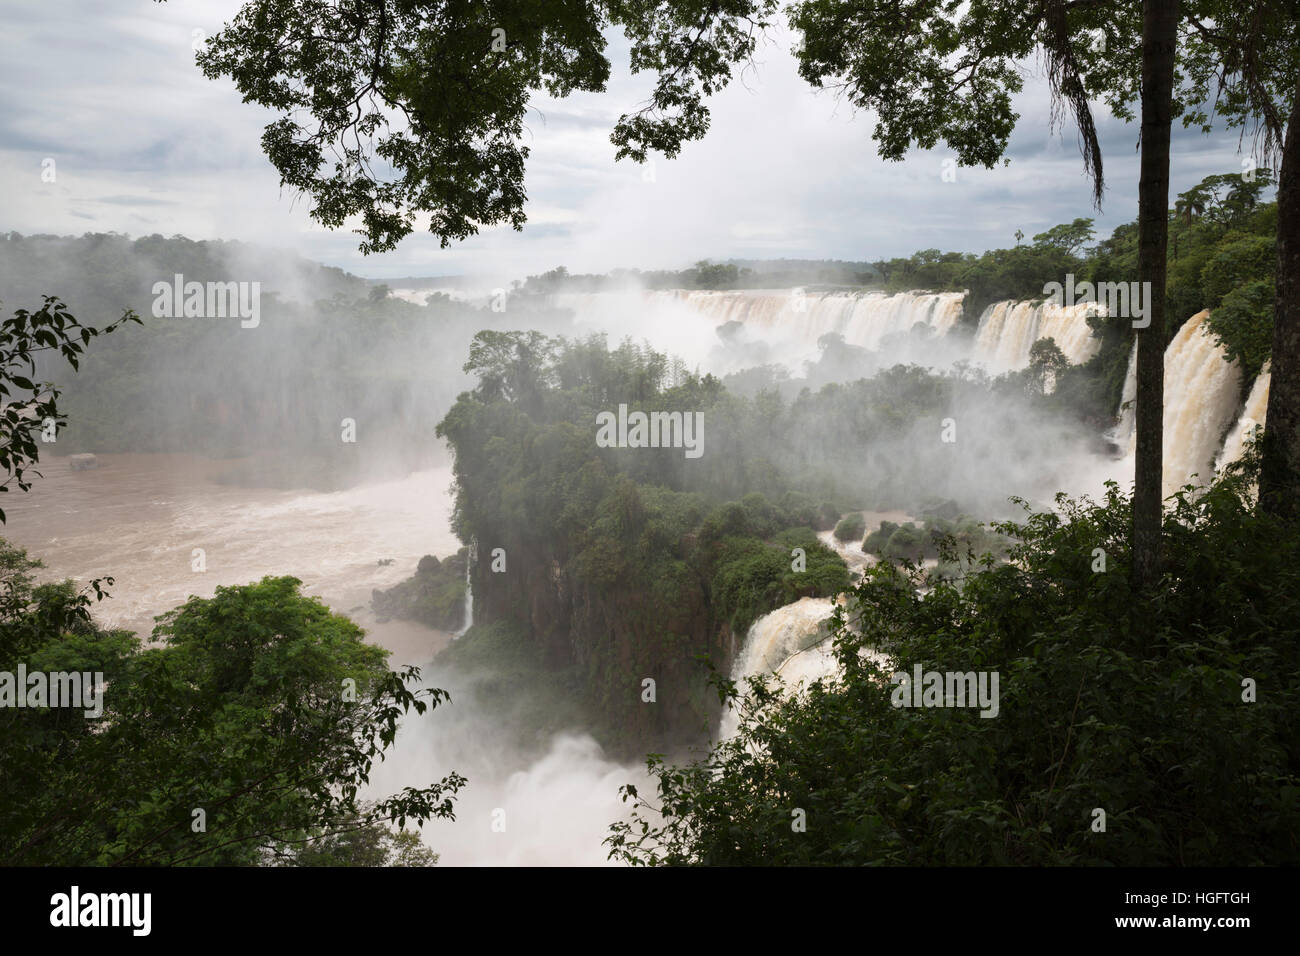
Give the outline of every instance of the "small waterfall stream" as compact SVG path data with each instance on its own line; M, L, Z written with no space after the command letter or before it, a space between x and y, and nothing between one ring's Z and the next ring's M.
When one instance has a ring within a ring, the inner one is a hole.
M472 574L477 558L477 541L470 544L466 561L464 622L460 630L454 635L453 639L463 636L473 625L473 605Z
M1270 366L1267 363L1253 384L1241 415L1226 439L1223 448L1215 464L1216 472L1242 457L1247 440L1252 436L1254 429L1265 424L1271 378Z

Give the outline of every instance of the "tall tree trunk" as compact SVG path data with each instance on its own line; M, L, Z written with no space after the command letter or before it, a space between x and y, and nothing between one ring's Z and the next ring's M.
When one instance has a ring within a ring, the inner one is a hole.
M1300 130L1300 88L1298 84L1286 132L1278 184L1277 264L1271 382L1266 415L1260 487L1260 504L1265 511L1290 522L1300 520Z
M1140 591L1152 588L1159 578L1162 517L1164 370L1164 353L1166 345L1165 296L1167 266L1169 174L1173 79L1180 0L1145 0L1143 7L1143 37L1141 155L1139 195L1139 276L1147 291L1149 325L1137 331L1136 450L1132 541L1134 586Z

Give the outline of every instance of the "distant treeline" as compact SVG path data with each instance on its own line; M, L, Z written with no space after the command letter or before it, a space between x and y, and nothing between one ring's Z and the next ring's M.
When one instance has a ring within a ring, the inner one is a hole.
M417 277L399 277L367 280L374 286L389 289L400 289L435 290L449 288L455 288L472 282L474 277L462 275Z
M729 260L723 264L704 260L683 271L615 270L607 274L571 274L564 266L530 277L519 286L524 293L593 292L627 287L725 290L767 288L855 288L896 293L912 291L967 291L962 321L973 326L988 306L999 301L1043 299L1043 285L1072 273L1078 282L1137 282L1137 221L1118 226L1108 238L1094 242L1093 219L1078 218L1027 238L1018 232L1016 246L975 254L926 249L905 257L861 263L836 260ZM1271 343L1277 204L1262 201L1273 180L1270 169L1257 169L1249 181L1240 174L1213 174L1177 197L1170 218L1169 271L1166 300L1172 335L1183 321L1205 308L1212 310L1210 326L1231 357L1241 362L1247 389L1267 358ZM1121 351L1131 346L1131 329Z
M879 274L870 263L833 260L782 259L776 260L733 260L720 263L702 259L684 270L615 269L606 274L573 274L562 266L539 275L529 276L518 288L523 294L540 294L613 291L631 286L649 289L686 289L719 290L784 288L798 286L813 288L860 288L879 283Z
M27 235L11 232L0 235L0 299L10 310L40 302L41 295L57 295L81 321L94 325L107 323L129 307L146 316L153 300L152 285L159 281L171 282L175 274L182 274L186 281L258 281L263 295L308 302L340 296L365 298L371 290L370 281L288 252L236 241L192 240L180 235L165 237L155 234L134 239L119 233L87 233L81 236Z

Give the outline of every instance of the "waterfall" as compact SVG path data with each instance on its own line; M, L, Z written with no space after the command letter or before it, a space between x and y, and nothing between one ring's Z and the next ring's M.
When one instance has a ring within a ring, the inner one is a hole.
M1187 321L1169 344L1165 354L1164 469L1164 495L1172 494L1196 473L1199 484L1212 480L1214 457L1237 409L1241 374L1237 364L1229 362L1222 348L1206 329L1207 311L1202 311Z
M755 621L750 628L741 651L732 667L732 677L737 680L763 673L775 673L794 656L824 643L829 637L827 622L833 610L833 599L806 597L775 610Z
M1118 422L1108 436L1115 444L1124 449L1135 448L1136 403L1137 383L1137 343L1135 339L1131 352L1122 392Z
M1230 362L1222 348L1206 328L1209 310L1203 310L1187 320L1167 346L1164 357L1163 472L1162 494L1167 497L1194 479L1197 484L1207 484L1213 477L1215 460L1224 436L1237 412L1241 372L1235 362ZM1130 427L1126 460L1130 465L1136 449L1136 429Z
M921 361L948 361L964 357L985 365L994 374L1026 367L1034 341L1051 337L1071 364L1081 364L1096 355L1101 345L1086 321L1091 314L1104 314L1104 305L1088 302L1065 306L1049 301L999 301L984 309L972 340L951 334L961 319L965 293L801 292L797 290L678 290L555 294L551 304L575 310L575 322L639 338L649 330L657 346L694 361L712 363L719 374L777 360L797 371L802 361L817 358L819 338L829 333L839 334L851 345L874 350L888 347L889 336L909 333L917 324L949 343L940 351L926 344ZM1239 373L1206 329L1207 312L1191 317L1169 343L1165 355L1165 477L1163 494L1172 494L1196 473L1203 484L1212 477L1214 467L1237 458L1248 427L1261 421L1267 393L1267 376L1262 376L1237 426ZM1135 410L1122 408L1109 438L1128 454L1127 464L1113 470L1131 480L1135 433ZM1132 403L1136 396L1136 345L1123 388L1122 403ZM748 333L724 344L716 330L732 322ZM766 350L745 352L745 341L764 343ZM913 360L901 352L893 358Z
M862 540L842 542L834 537L833 530L818 531L817 536L821 543L837 553L846 564L853 580L861 578L868 567L874 564L876 559L862 550ZM878 526L880 519L876 513L863 513L866 518L868 532ZM890 513L891 520L894 515Z
M938 335L946 335L960 318L963 293L912 293L896 294L844 292L801 293L789 290L726 291L679 291L650 293L652 300L670 300L687 305L694 312L705 315L719 324L735 321L770 338L791 339L805 346L815 347L819 337L829 333L839 333L852 345L877 349L887 335L909 332L918 322Z
M816 357L818 339L827 334L841 334L848 344L879 351L890 336L908 334L918 324L938 339L948 336L961 320L965 293L804 292L790 289L718 291L674 290L555 294L550 304L573 310L582 323L639 336L648 328L672 351L700 361L718 344L713 330L727 323L739 323L752 338L771 344L786 361ZM1081 364L1097 353L1101 345L1086 322L1089 315L1105 310L1095 302L1064 306L1047 301L1002 301L989 306L980 317L972 357L996 373L1026 367L1032 344L1039 339L1051 337L1071 363Z
M1090 314L1104 314L1104 309L1094 303L1084 303L1068 306L1057 305L1049 301L1004 301L988 306L980 318L974 346L974 359L987 365L994 373L1023 368L1029 364L1031 346L1039 339L1052 338L1071 364L1080 364L1093 357L1101 346L1086 321Z
M746 690L743 682L746 677L777 673L789 685L832 675L838 667L831 645L828 623L834 607L833 599L805 597L760 617L750 627L743 644L733 663L731 676L743 694ZM719 729L720 740L732 736L740 723L735 709L728 709L722 716Z
M552 305L573 310L580 324L641 338L648 333L657 345L693 361L706 361L720 343L715 330L726 323L739 323L751 339L766 342L786 362L797 368L800 361L817 357L819 338L830 333L842 335L848 344L878 350L889 336L909 333L918 323L936 337L947 336L961 318L964 293L803 292L797 289L724 291L678 290L557 294L549 298Z
M838 294L827 294L816 301L813 307L839 309L846 316L841 331L848 343L872 349L878 349L887 335L909 332L915 324L921 324L938 336L947 335L960 319L964 293L929 294L925 293L909 293L889 296L873 293L847 298Z
M1225 441L1223 449L1215 463L1216 471L1220 471L1229 464L1239 459L1243 454L1246 442L1251 436L1254 429L1265 424L1271 378L1270 367L1267 363L1253 384L1241 415Z
M477 553L477 546L475 542L470 545L466 558L464 621L462 627L453 637L457 638L464 635L473 625L472 569L476 561Z
M777 675L790 693L819 679L834 677L840 672L829 629L829 621L837 602L845 599L805 597L774 610L755 621L750 627L743 644L733 663L731 677L742 694L746 692L745 678L762 675ZM734 735L740 723L736 709L728 708L719 721L719 739L726 739ZM862 649L860 653L869 656L884 668L888 665L888 658L876 651Z

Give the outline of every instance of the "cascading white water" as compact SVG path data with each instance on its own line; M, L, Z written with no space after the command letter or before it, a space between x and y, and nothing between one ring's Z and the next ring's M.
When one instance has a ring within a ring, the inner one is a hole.
M949 335L961 318L965 293L804 292L797 290L679 290L607 292L553 295L551 304L573 310L583 323L617 329L635 312L655 315L654 330L685 354L698 358L717 343L712 337L715 328L734 321L767 343L794 346L796 359L814 355L819 338L830 333L841 334L848 344L878 350L889 336L910 332L918 323L939 338ZM1071 362L1080 364L1095 355L1101 345L1086 322L1089 314L1104 313L1104 307L1090 302L1065 307L1048 301L1030 302L1003 301L989 306L981 316L971 357L998 373L1027 366L1032 343L1041 338L1052 338ZM697 322L701 316L709 320L707 324Z
M738 679L762 673L777 673L782 665L796 655L821 644L829 637L827 622L833 610L833 601L829 598L806 597L775 610L755 621L746 637L744 645L733 666L733 678Z
M830 643L828 623L834 607L833 599L806 597L768 613L752 624L731 669L731 678L745 691L742 682L746 677L776 673L790 686L798 682L807 682L836 673L837 664ZM740 722L735 709L727 709L720 720L719 736L724 739L733 735Z
M838 599L805 597L770 612L752 623L731 670L731 677L742 693L746 692L745 678L762 675L777 675L790 693L818 680L836 676L840 670L828 624ZM719 724L719 739L727 739L734 735L739 726L739 715L733 707L724 712ZM887 657L877 652L865 649L860 652L871 657L882 666L887 665Z
M581 323L636 335L649 327L661 346L701 362L718 343L713 330L732 321L744 327L751 337L773 346L788 363L815 357L819 339L826 334L839 334L851 345L879 351L889 337L909 333L919 324L937 338L946 337L960 322L965 293L805 292L785 289L721 291L671 290L558 294L551 297L552 305L572 309ZM1051 337L1071 363L1087 362L1101 346L1087 323L1088 316L1105 308L1089 302L1064 307L1049 302L1003 302L989 306L981 317L971 357L997 373L1027 366L1031 347L1036 340Z
M888 336L909 333L918 323L936 337L946 336L960 320L964 293L907 293L892 295L875 292L808 292L784 289L724 291L670 290L559 294L550 297L553 305L574 310L577 323L641 337L647 334L659 345L695 361L704 361L719 344L715 329L730 322L740 323L754 340L760 340L778 351L784 361L793 363L816 356L819 338L830 333L842 335L848 344L878 350Z
M476 556L476 547L472 545L466 559L464 622L461 628L454 637L459 638L469 631L473 624L473 614L472 571Z
M887 335L909 332L918 322L939 335L946 335L960 318L963 293L906 293L900 294L831 292L805 293L786 290L732 292L678 291L649 293L654 298L669 297L714 320L719 324L736 321L774 338L792 338L805 345L815 346L820 337L829 333L840 333L849 344L876 349Z
M849 570L852 578L856 579L861 577L867 567L875 563L875 558L862 550L862 541L841 541L835 538L832 530L818 532L817 537L824 545L834 551L843 559ZM866 527L873 529L879 525L880 517L873 521L869 516Z
M1216 455L1223 446L1222 440L1237 411L1241 372L1235 362L1231 362L1207 328L1208 310L1203 310L1184 323L1167 347L1164 358L1165 373L1163 495L1170 496L1188 482L1207 483L1213 478ZM1129 438L1128 451L1130 460L1136 451L1136 433L1134 429Z
M1130 449L1135 441L1137 376L1137 342L1135 341L1131 351L1124 385L1122 391L1118 422L1108 437L1121 448Z
M1105 314L1101 306L1091 303L1063 306L1048 302L1002 301L987 307L980 318L975 340L973 358L997 372L1022 368L1029 364L1031 346L1039 339L1052 338L1071 364L1081 364L1096 354L1100 346L1086 320L1091 313Z
M1271 378L1271 368L1267 363L1253 384L1241 415L1226 439L1222 450L1215 464L1216 471L1220 471L1228 465L1238 460L1244 452L1246 443L1256 428L1265 424Z

